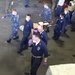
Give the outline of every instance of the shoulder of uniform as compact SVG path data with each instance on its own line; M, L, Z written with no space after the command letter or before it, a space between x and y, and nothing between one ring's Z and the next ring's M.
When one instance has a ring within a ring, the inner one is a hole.
M40 45L43 45L44 43L41 39Z
M43 41L41 40L39 44L40 45L42 45Z

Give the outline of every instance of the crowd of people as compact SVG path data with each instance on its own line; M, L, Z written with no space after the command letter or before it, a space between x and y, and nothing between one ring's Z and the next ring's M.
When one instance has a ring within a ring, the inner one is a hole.
M47 30L45 31L43 26L40 26L40 25L36 28L38 29L34 29L33 22L31 18L31 15L30 14L26 14L26 16L24 24L23 36L22 39L20 43L20 47L17 53L21 55L23 55L22 51L23 53L23 49L24 50L28 49L28 47L32 47L31 51L32 55L31 60L31 68L30 75L37 75L36 74L38 69L42 61L43 61L43 65L47 65L47 60L49 55L48 52L47 43L48 45L48 36L47 34L50 30L50 26L46 26ZM54 21L55 22L54 33L52 39L54 40L58 40L60 37L63 32L65 34L67 31L66 26L70 26L71 24L71 31L75 31L75 0L70 1L67 6L64 7L65 1L66 0L56 0L56 4L54 12L54 14L56 22ZM8 40L7 39L7 43L11 43L11 40L15 40L19 39L19 35L18 32L20 24L20 17L17 13L17 11L18 10L14 9L13 8L12 13L7 14L3 16L2 15L2 19L10 17L12 18L12 26L11 24L12 28L12 32ZM51 23L52 19L52 12L47 3L44 4L44 10L43 8L42 12L38 15L42 17L42 22L44 23L49 22L47 23ZM25 4L26 2L25 6L26 8L29 7L29 0L24 0L26 1ZM31 39L29 39L29 37L31 34ZM25 75L29 75L30 74L25 73Z

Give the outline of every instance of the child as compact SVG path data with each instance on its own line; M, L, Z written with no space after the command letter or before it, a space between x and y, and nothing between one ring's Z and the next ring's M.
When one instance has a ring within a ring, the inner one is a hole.
M65 21L65 17L64 19L65 14L63 13L61 14L60 15L60 16L56 23L56 25L54 29L54 36L52 37L54 40L58 40L62 32L64 31L66 22Z
M44 4L44 8L43 11L38 15L41 16L42 16L42 20L43 22L47 22L50 23L52 18L52 15L51 10L48 5L49 4ZM47 32L49 32L49 26L47 26Z

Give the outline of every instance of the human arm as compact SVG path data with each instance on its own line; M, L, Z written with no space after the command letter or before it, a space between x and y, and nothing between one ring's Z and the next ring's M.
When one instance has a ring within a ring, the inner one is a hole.
M39 15L40 16L42 16L44 12L44 11L43 9Z
M60 32L63 33L66 26L66 21L64 19L62 26L62 28Z
M3 16L2 15L2 19L10 17L12 17L12 14L10 13L8 14L7 14Z
M45 44L44 44L43 48L44 52L43 63L44 67L45 66L47 65L48 57L48 50Z

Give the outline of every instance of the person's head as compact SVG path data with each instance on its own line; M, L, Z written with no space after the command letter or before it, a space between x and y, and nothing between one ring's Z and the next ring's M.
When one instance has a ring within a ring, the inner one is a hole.
M44 8L49 8L48 4L46 2L44 5Z
M68 8L65 8L64 11L65 14L69 13L69 12Z
M62 12L60 15L60 18L64 18L65 16L64 12L63 14Z
M12 13L13 15L17 15L17 10L16 9L12 9Z
M74 1L75 3L75 0L73 0Z
M38 26L38 30L39 32L43 32L44 31L43 26Z
M26 16L26 21L30 21L31 17L30 13L29 15L28 13Z
M32 37L33 41L38 42L40 39L40 34L38 33L34 33Z

